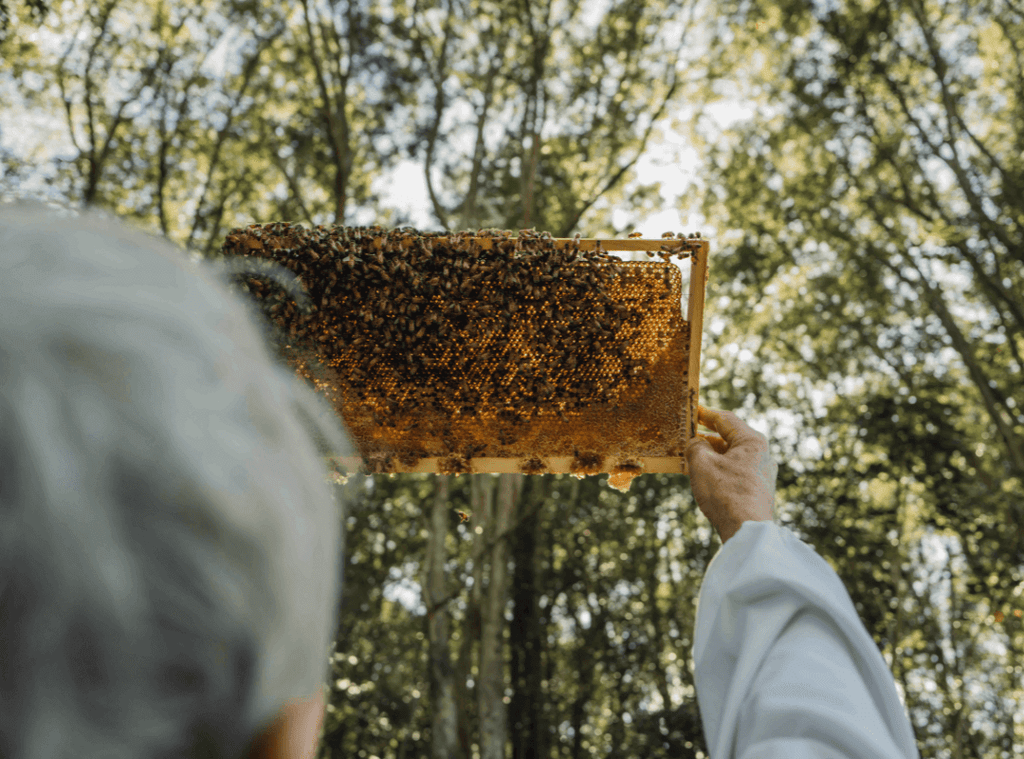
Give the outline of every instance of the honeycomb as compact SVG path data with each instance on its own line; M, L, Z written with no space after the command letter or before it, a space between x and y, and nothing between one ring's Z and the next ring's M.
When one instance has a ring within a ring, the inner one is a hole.
M532 230L437 233L375 227L315 227L278 223L231 230L221 250L226 257L267 259L290 270L301 282L312 306L304 311L279 285L254 271L241 274L241 284L277 328L277 348L288 363L324 395L343 419L367 470L377 472L570 472L579 476L609 472L612 484L625 490L633 477L646 471L685 472L684 446L695 433L696 398L707 242L699 239L617 240L558 239ZM671 257L692 260L688 321L681 313L682 276ZM610 254L611 249L646 250L652 260L626 262Z

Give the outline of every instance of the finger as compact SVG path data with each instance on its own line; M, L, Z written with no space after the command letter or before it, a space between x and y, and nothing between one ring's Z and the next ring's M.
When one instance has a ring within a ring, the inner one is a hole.
M729 443L717 434L710 435L702 433L698 433L699 436L708 442L717 453L722 454L726 453L729 447Z
M764 439L762 435L748 425L732 412L706 408L699 405L698 412L698 417L701 424L720 434L730 447L755 442L760 445Z
M717 454L711 442L703 436L699 436L692 439L685 449L685 453L688 467L691 474L697 469L702 467L704 461L710 457L714 458Z
M730 445L737 443L742 436L742 427L747 426L736 415L731 412L699 406L698 411L698 419L701 424L720 435Z

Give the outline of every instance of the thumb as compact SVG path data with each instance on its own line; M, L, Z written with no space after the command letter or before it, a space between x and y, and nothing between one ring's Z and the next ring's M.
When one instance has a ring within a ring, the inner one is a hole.
M693 438L687 446L685 453L688 467L692 473L695 469L701 468L708 456L715 456L716 452L710 443L702 437L698 436Z

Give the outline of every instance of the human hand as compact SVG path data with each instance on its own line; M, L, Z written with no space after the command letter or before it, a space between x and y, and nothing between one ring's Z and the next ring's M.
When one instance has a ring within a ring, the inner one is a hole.
M691 441L686 450L692 491L699 507L718 532L724 544L738 530L744 521L772 521L777 465L770 457L767 438L750 427L732 412L715 410L699 407L699 422L718 434L708 435L701 433Z

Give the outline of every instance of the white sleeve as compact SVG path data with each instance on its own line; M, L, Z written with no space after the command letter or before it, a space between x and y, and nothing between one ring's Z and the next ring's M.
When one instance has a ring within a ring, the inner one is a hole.
M843 583L827 563L788 529L769 522L745 522L713 558L703 581L698 602L694 651L696 691L706 738L712 759L900 757L918 757L913 731L889 669L856 612Z

